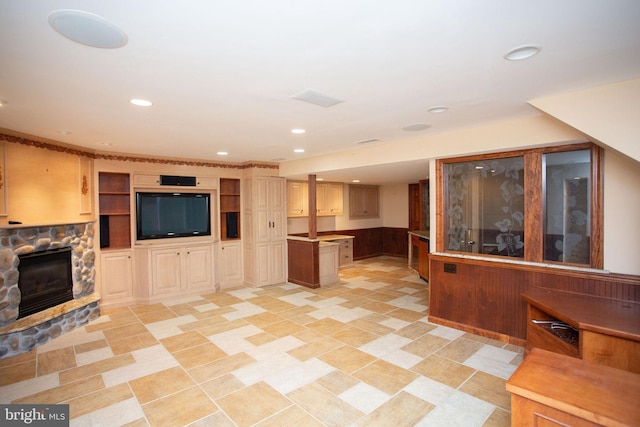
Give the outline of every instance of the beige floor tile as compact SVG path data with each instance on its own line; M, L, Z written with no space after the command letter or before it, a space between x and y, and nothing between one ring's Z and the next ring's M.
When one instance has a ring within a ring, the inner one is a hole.
M180 364L186 369L191 369L228 356L226 353L214 344L210 342L194 347L193 347L180 351L174 352L173 355Z
M507 411L511 410L511 394L506 391L506 380L480 371L478 371L466 382L460 388L460 390L492 404Z
M156 322L166 320L177 317L175 313L168 308L163 306L163 308L156 310L147 312L139 313L137 315L143 324L147 324Z
M295 427L293 426L306 427L323 427L324 425L307 413L305 412L297 406L292 406L257 424L256 427L279 427L288 426Z
M231 306L226 306L209 310L201 311L192 314L193 317L199 320L201 320L212 317L222 316L225 314L235 312L238 310Z
M136 420L122 425L121 427L149 427L149 425L145 418L140 418Z
M19 363L0 368L0 387L24 381L36 377L36 370L37 364L35 359Z
M136 323L131 323L121 326L104 330L103 333L105 337L110 343L113 341L125 338L129 338L135 335L143 334L144 333L148 333L148 331L144 325L139 322L134 322Z
M345 344L341 342L328 337L324 337L320 339L306 344L289 351L290 352L287 353L301 361L305 361L339 347Z
M238 427L221 411L217 411L217 412L204 418L197 421L189 425L189 427Z
M377 360L375 357L349 346L346 345L318 356L319 359L335 367L348 374L349 374Z
M410 383L419 376L415 373L407 370L390 363L382 360L379 360L353 373L352 376L390 395L394 394Z
M291 318L290 320L301 325L307 326L309 324L314 322L318 320L317 318L304 314L306 315L302 315L295 317Z
M330 335L333 338L341 341L351 346L356 348L361 346L379 337L378 336L370 332L357 328L351 326L347 328L334 333Z
M319 385L314 382L294 390L286 396L297 403L300 407L322 423L329 426L347 426L353 424L365 414L353 407Z
M338 395L360 383L360 381L350 376L339 370L336 370L316 380L316 383L334 394Z
M308 305L305 305L297 307L291 309L279 312L278 315L283 317L287 319L291 319L317 310L316 308Z
M330 335L341 330L345 329L349 326L342 322L329 318L324 318L326 319L317 320L314 322L307 324L306 327L326 335Z
M468 358L482 348L485 344L463 338L458 338L445 346L436 352L436 355L462 363Z
M142 408L149 422L152 427L174 427L184 426L208 416L218 411L218 408L204 392L198 387L193 387L143 405Z
M292 309L296 307L296 305L283 301L277 299L273 299L271 303L263 305L262 307L267 310L276 313L278 313Z
M114 355L129 353L133 351L138 350L158 344L158 342L154 336L148 332L138 334L130 337L110 341L111 348Z
M372 292L367 295L367 298L369 298L373 300L384 302L392 300L397 298L402 295L394 295L387 292L381 292L377 291L379 292Z
M227 374L202 384L200 386L211 398L216 399L241 389L246 386L232 374Z
M202 328L198 329L203 335L208 336L214 335L231 330L239 328L245 326L249 324L245 319L239 319L228 321L225 318L223 322Z
M424 376L447 385L454 388L458 388L463 383L475 372L473 369L456 362L448 360L438 356L431 355L411 368L411 370Z
M373 412L358 422L357 426L370 427L378 426L382 427L393 426L411 426L416 424L434 408L433 405L418 398L403 391L378 408Z
M365 318L361 318L348 322L349 325L355 327L365 330L380 336L391 333L395 330L388 327L380 324L376 321L372 321ZM382 320L388 319L387 317Z
M38 360L37 375L41 376L67 369L75 367L76 363L74 351L73 347L67 347L38 354Z
M245 353L239 353L195 368L188 371L188 372L197 383L201 383L222 376L242 367L256 362L257 361Z
M56 387L15 400L13 403L48 404L54 404L61 403L85 394L104 389L106 387L100 375L95 375L90 377L81 379L75 382Z
M21 364L26 362L35 361L37 358L37 349L33 349L28 352L18 355L1 359L0 360L0 368L13 365Z
M197 331L191 331L185 333L172 336L160 340L160 342L168 351L172 353L178 351L186 349L210 342L207 338Z
M266 312L258 314L252 316L246 317L245 320L254 325L258 327L263 327L275 323L283 321L284 319L283 317L273 313L269 312Z
M184 332L189 332L209 327L215 326L219 324L228 322L225 318L220 315L200 317L194 315L198 320L191 322L186 323L178 326L178 328Z
M79 344L74 346L75 354L79 354L99 349L108 347L109 346L106 340L101 339L95 341Z
M88 324L85 328L86 332L91 333L91 332L102 331L122 327L132 323L139 324L139 320L132 312L128 310L118 312L113 314L109 314L110 321Z
M165 305L161 303L154 303L156 304L151 304L139 305L131 306L130 308L133 313L137 315L148 313L156 311L163 311L167 309Z
M206 296L206 300L207 299L215 304L220 307L224 307L245 302L241 299L227 293L221 293L219 294L211 294Z
M413 340L417 339L421 337L430 331L436 328L436 325L430 324L420 321L416 321L394 332L396 334Z
M134 364L135 360L131 354L123 354L99 361L60 372L59 377L61 385L94 375L98 375L111 370Z
M283 321L268 325L261 328L266 332L271 334L279 338L286 337L284 336L292 335L305 329L305 327L297 323L288 320Z
M245 338L245 340L256 346L260 346L267 343L271 342L277 339L276 337L266 332L262 332L252 336Z
M217 400L216 402L225 413L240 427L253 425L278 412L292 405L292 402L264 382L260 382L238 391Z
M315 341L324 337L324 335L320 333L310 329L304 328L304 329L300 331L293 334L294 337L306 343L309 343Z
M178 304L169 306L169 309L178 316L182 316L192 314L199 312L195 307L195 306L189 303L181 303L183 304Z
M483 427L509 427L512 425L511 420L511 413L503 410L499 408L496 408L483 425Z
M402 350L418 356L424 358L441 349L451 342L444 338L437 336L427 334L402 347Z
M193 381L181 367L176 367L132 380L129 383L136 397L141 404L144 404L171 394L191 387L195 385Z
M109 406L119 402L134 397L128 385L123 383L103 390L96 391L68 401L70 412L70 418L72 419Z
M427 312L418 312L411 310L400 308L396 309L396 310L386 313L386 315L391 317L409 322L414 322L422 319L426 320Z
M373 312L382 314L398 309L394 306L380 301L373 301L363 305L358 305L364 309L369 310Z

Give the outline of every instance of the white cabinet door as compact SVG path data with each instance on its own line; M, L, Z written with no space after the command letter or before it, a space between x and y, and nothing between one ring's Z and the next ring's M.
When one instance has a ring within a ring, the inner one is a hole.
M182 265L180 248L167 248L163 249L151 249L150 253L151 257L151 270L153 295L157 295L167 293L177 292L181 289L182 279L181 263Z
M186 284L187 289L193 289L214 290L212 249L212 245L202 245L198 246L188 246L184 248L184 252Z
M231 243L225 243L220 245L219 254L219 260L218 271L220 275L220 284L222 288L233 286L236 286L242 283L242 246L241 242L235 242Z
M285 282L288 275L287 272L287 240L279 240L271 244L270 279L270 283L273 284L281 283Z
M115 300L129 298L133 298L132 259L130 250L122 251L103 251L101 255L101 294L103 303L109 303Z

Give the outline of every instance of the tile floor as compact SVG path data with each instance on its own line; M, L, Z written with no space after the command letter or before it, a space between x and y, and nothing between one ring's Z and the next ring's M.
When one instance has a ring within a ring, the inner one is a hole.
M341 283L313 291L290 283L260 288L242 288L157 304L104 311L98 320L23 355L0 361L0 403L69 403L72 426L408 426L510 426L510 397L504 383L522 360L522 348L427 322L428 286L407 269L405 258L379 257L357 262L354 267L341 270Z

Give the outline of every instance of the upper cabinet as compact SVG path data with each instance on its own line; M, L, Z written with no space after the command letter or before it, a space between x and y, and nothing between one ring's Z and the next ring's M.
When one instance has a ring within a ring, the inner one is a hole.
M344 208L343 207L344 200L343 193L343 184L334 182L316 182L316 207L318 216L334 216L343 215ZM287 217L305 217L309 216L309 194L307 181L287 181Z
M317 183L316 192L317 214L320 216L334 216L343 215L343 189L344 185L342 183L326 182Z
M379 218L379 186L371 185L357 185L349 184L349 195L350 219Z
M304 217L309 215L308 207L308 183L305 181L287 181L287 217Z

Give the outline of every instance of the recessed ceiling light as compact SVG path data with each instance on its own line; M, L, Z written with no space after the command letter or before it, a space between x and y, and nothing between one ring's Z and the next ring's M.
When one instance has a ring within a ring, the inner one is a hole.
M541 51L541 47L534 45L522 45L512 49L504 55L505 60L515 61L527 59L535 55Z
M296 134L302 134L306 133L306 131L305 129L297 128L291 130L291 133Z
M324 181L324 178L317 178L316 181Z
M128 40L127 35L119 27L107 20L97 15L82 11L76 10L59 10L51 13L48 19L49 23L54 30L63 36L73 41L87 46L99 48L112 49L121 47L127 44Z
M403 130L408 131L418 131L427 129L431 126L427 124L414 124L412 125L408 125L402 128Z
M0 107L3 107L7 105L8 103L8 101L4 100L0 100Z
M71 131L63 130L59 130L58 133L65 136L70 134L72 133Z
M294 149L294 152L297 153L304 153L305 151L305 150L301 148L298 148Z
M154 104L150 101L142 99L132 99L131 98L130 103L137 106L148 107Z
M218 151L216 154L220 156L227 156L228 154L228 152L224 151Z
M361 181L359 179L355 179L351 181L354 183L358 183Z
M442 113L448 111L449 108L445 106L434 106L430 108L427 111L431 113L436 114Z
M113 144L110 142L101 142L100 144L104 146L110 146Z

